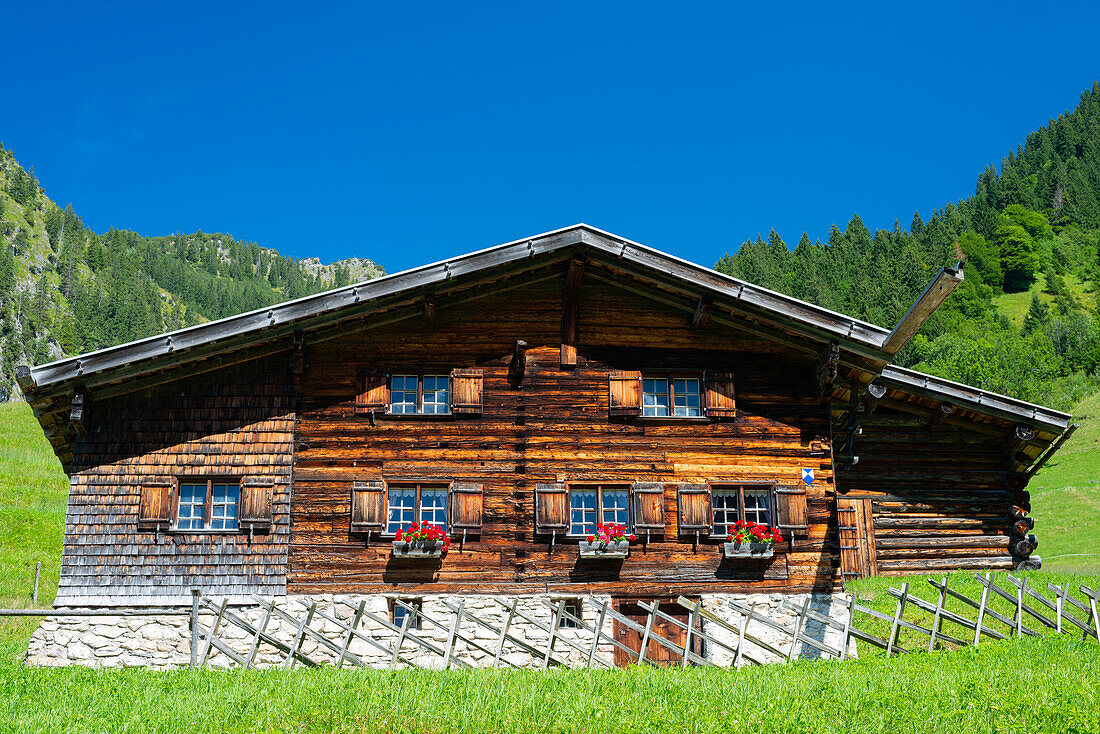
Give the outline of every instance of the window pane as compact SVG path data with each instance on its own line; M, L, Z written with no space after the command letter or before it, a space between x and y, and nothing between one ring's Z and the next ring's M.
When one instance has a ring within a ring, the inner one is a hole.
M444 487L421 487L421 507L420 522L431 522L447 530L447 501L448 490Z
M629 517L628 505L629 499L629 492L624 489L617 489L611 490L605 489L602 493L602 523L615 523L628 525Z
M408 629L421 629L421 606L422 602L419 600L394 600L392 610L392 621L395 626L399 627L403 627L408 616Z
M713 534L718 535L728 535L732 530L738 519L738 494L736 489L715 489L712 496L713 510Z
M387 532L392 534L413 524L415 515L415 487L390 487L388 494L388 507Z
M239 484L215 483L212 488L213 499L211 509L211 529L223 530L236 529L237 525L239 494Z
M423 409L424 414L444 414L449 413L449 376L437 376L424 376Z
M391 379L391 394L390 413L417 413L417 383L418 379L416 375L393 375Z
M579 628L579 623L572 618L583 621L582 612L582 606L580 600L565 600L562 610L563 614L559 617L557 626L559 629L564 628ZM555 601L555 610L558 604ZM572 615L568 618L566 615Z
M700 384L698 379L679 379L674 379L675 416L682 417L697 417L702 416L700 398Z
M578 488L570 490L570 534L577 535L587 535L596 533L597 517L597 497L595 488Z
M745 501L745 520L752 521L761 524L768 525L772 524L771 508L770 503L771 493L768 489L754 490L745 489L744 493Z
M206 489L206 483L199 484L181 484L179 488L179 502L177 527L181 529L203 529L205 517Z
M663 417L669 415L669 395L667 379L643 378L643 416Z

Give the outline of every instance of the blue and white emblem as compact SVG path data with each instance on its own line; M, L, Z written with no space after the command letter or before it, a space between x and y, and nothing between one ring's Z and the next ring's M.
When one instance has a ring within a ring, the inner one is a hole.
M802 481L808 485L813 483L814 479L814 468L802 468Z

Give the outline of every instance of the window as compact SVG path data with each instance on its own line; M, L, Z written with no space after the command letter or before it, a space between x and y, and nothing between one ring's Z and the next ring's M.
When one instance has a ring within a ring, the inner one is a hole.
M430 522L447 530L448 526L447 508L448 504L449 485L440 485L414 483L410 484L389 484L388 489L388 504L386 532L392 535L414 523Z
M177 518L175 526L177 530L203 530L234 531L238 530L238 514L240 486L238 481L204 480L180 480L178 487Z
M405 628L407 620L408 622L407 630L422 630L422 599L394 599L390 601L391 623L400 628Z
M450 375L427 375L405 374L390 376L390 404L389 413L394 414L450 414Z
M657 377L644 377L642 381L642 417L703 417L699 378Z
M594 534L597 529L597 524L617 523L629 526L629 485L576 484L569 487L570 516L570 535L583 536Z
M713 534L719 536L728 535L738 520L750 521L769 526L773 524L772 501L772 490L770 486L734 485L714 485L712 497L713 516L712 520Z
M562 608L562 614L557 621L557 629L580 629L580 620L583 620L582 611L582 601L578 598L570 598L562 600L552 600L556 610L558 601L564 601Z

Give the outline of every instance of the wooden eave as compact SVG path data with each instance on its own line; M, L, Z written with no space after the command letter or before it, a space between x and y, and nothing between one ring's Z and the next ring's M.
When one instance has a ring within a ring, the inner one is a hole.
M532 282L531 277L560 277L571 257L581 253L589 264L587 274L685 311L686 324L704 297L709 304L709 324L733 327L776 341L811 356L833 341L841 347L841 364L864 385L877 378L907 390L954 400L969 400L980 413L1031 420L1062 432L1070 417L1056 411L888 365L892 356L884 350L894 332L728 276L584 224L579 224L368 281L242 314L19 371L19 384L67 471L77 431L68 419L73 393L82 388L93 401L140 390L210 370L290 349L293 336L298 331L311 343L339 337L350 329L368 329L411 318L424 318L426 308L444 308Z

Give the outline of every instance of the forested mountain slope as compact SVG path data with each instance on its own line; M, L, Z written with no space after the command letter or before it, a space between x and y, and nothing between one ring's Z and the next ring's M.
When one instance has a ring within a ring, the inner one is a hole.
M718 270L887 327L894 325L940 267L965 256L967 279L899 356L898 364L1063 409L1100 387L1100 325L1096 294L1100 278L1100 83L1094 83L1076 108L1029 135L1024 144L1004 158L999 173L992 165L979 175L974 196L935 211L926 222L916 213L907 229L897 222L892 228L871 233L856 214L843 231L834 224L825 242L812 242L805 233L792 251L776 233L743 243L736 254L724 256L716 265Z
M355 258L323 266L317 259L295 260L253 243L239 242L229 235L198 233L147 238L130 231L112 229L101 235L86 229L71 205L62 210L46 196L32 172L25 170L0 143L0 401L15 397L14 366L20 363L40 364L66 355L77 354L265 306L380 275L383 269L369 260Z

